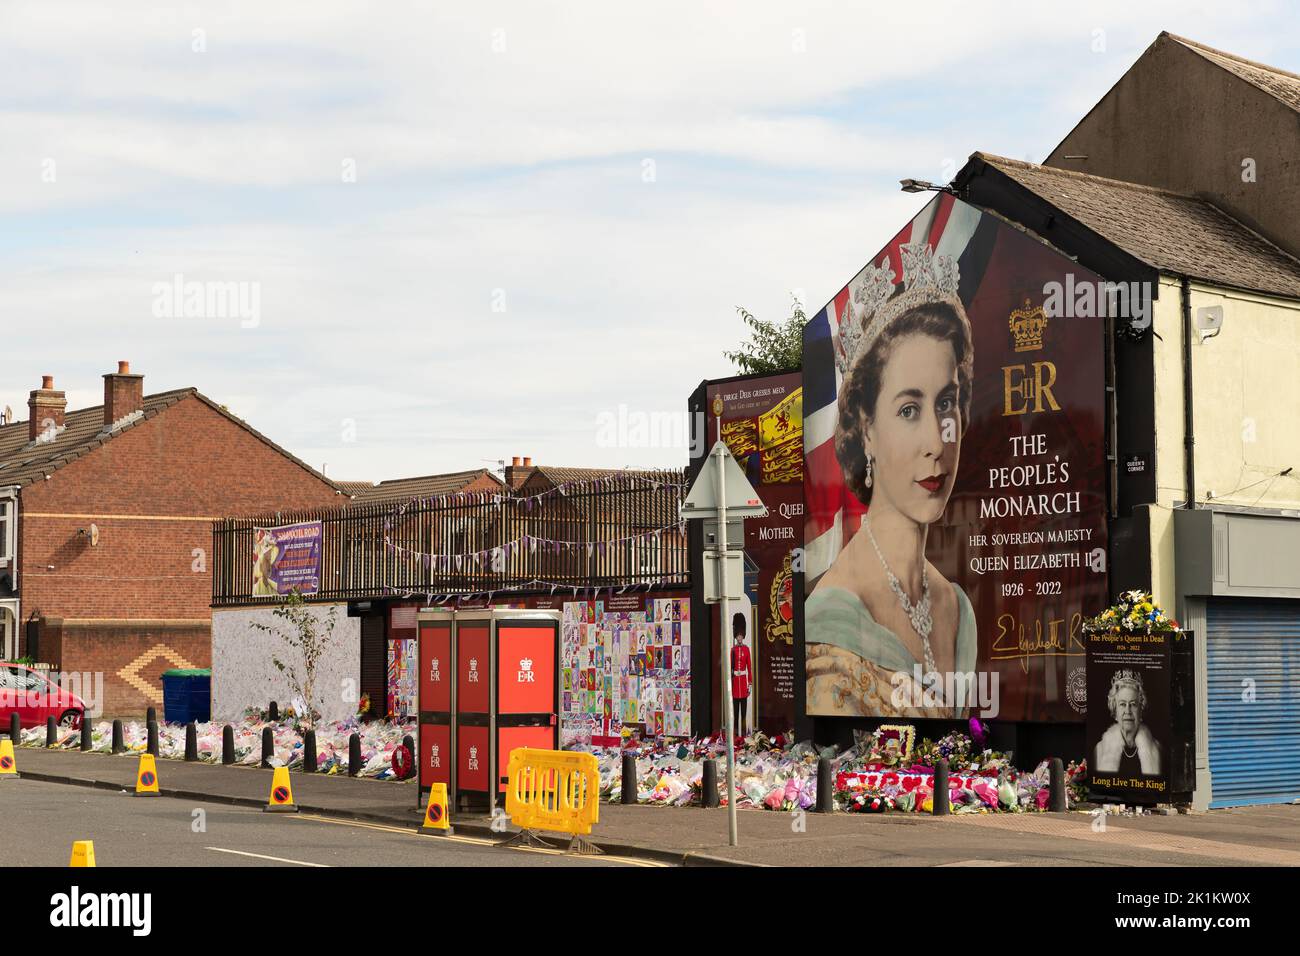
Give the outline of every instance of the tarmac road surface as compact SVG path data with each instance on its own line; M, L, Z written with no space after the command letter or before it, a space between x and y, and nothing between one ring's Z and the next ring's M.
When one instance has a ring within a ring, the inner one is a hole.
M555 851L498 848L489 840L477 837L431 837L398 827L331 820L306 814L266 814L260 810L165 797L141 798L126 792L70 786L31 780L0 783L0 867L67 867L75 840L93 840L97 866L272 867L396 866L491 867L654 865L641 860L568 856Z

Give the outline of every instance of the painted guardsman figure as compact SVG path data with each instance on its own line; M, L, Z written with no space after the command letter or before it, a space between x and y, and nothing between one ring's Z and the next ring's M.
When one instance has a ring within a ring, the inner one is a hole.
M732 693L734 704L735 732L742 737L744 733L748 699L750 695L752 682L751 653L746 641L747 620L745 614L737 612L733 616L733 643L731 653L731 667Z

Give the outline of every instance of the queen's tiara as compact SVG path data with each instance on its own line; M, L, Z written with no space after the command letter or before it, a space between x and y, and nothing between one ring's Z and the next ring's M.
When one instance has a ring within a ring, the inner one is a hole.
M851 293L839 319L836 364L842 374L847 374L854 362L889 324L904 313L921 305L942 302L962 308L958 297L959 277L958 263L950 256L935 256L931 246L926 241L900 245L905 291L896 294L896 275L887 256L880 268L869 264L850 284Z

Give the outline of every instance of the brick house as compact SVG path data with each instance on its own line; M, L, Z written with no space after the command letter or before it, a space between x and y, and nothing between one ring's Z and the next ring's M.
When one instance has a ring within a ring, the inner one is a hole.
M162 702L160 672L173 667L207 667L211 659L211 522L217 516L340 504L341 492L335 484L193 388L144 396L143 378L122 361L117 372L104 375L104 405L72 411L50 375L29 395L29 421L0 424L0 659L30 656L60 671L103 673L103 714L133 715Z

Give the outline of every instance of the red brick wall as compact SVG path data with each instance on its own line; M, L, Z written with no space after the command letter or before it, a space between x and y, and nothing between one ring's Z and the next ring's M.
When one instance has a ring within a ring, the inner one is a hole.
M34 611L41 617L89 618L209 619L211 522L216 517L304 507L341 505L344 500L325 483L195 397L187 397L159 414L133 426L98 449L54 472L50 479L21 490L19 580L25 620ZM101 537L96 547L77 531L96 523Z
M101 446L20 492L19 584L24 624L34 613L43 624L37 656L65 670L104 672L107 714L138 714L155 701L120 674L143 656L156 655L140 672L155 696L162 694L158 675L179 661L202 668L211 664L211 520L223 516L338 505L345 501L329 485L199 399L191 396L131 427ZM77 531L98 526L98 545ZM20 626L20 653L27 653L24 626Z
M103 674L102 716L108 718L120 716L143 716L149 706L157 707L160 720L164 719L161 673L176 667L209 667L211 663L210 623L179 627L141 622L137 625L87 626L65 623L62 628L62 661L60 670Z

